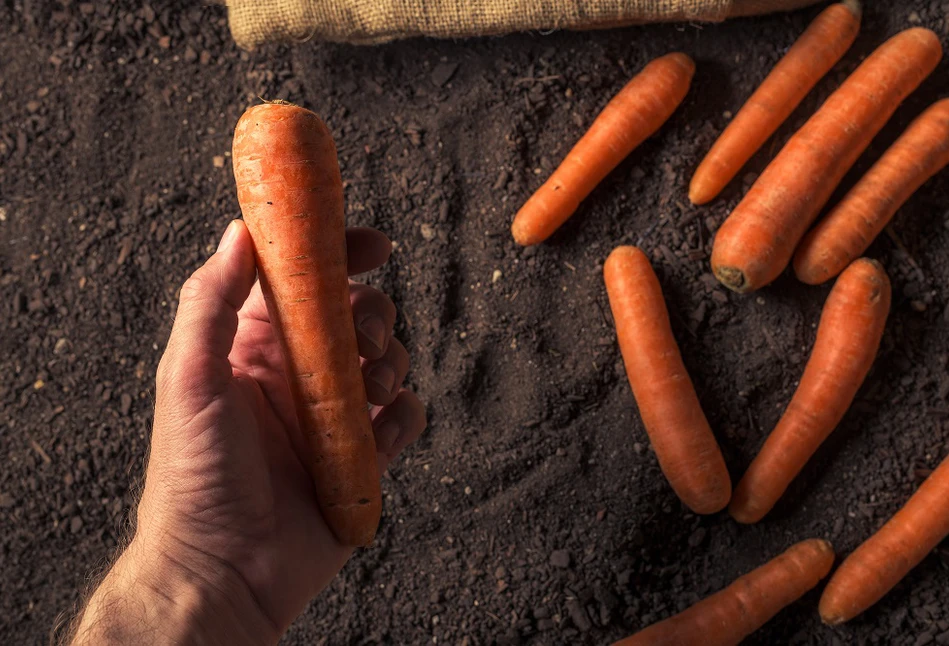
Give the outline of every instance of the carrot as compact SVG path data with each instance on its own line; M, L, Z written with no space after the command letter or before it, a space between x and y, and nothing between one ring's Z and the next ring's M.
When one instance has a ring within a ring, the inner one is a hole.
M644 253L633 246L620 246L611 253L604 266L604 277L628 378L647 433L656 453L661 469L678 497L697 514L717 513L727 505L731 494L731 481L721 453L704 414L675 342L659 282Z
M338 540L345 545L368 545L372 541L381 513L381 498L374 443L351 310L347 272L342 184L333 139L322 121L310 111L285 103L270 103L249 108L237 123L233 143L233 161L239 204L255 246L258 271L270 318L283 349L287 377L299 422L311 450L309 467L320 509Z
M820 616L825 623L835 625L848 621L869 608L884 596L949 534L949 458L946 458L924 482L899 512L846 559L831 579L821 598L819 606Z
M782 554L735 581L731 585L680 613L618 642L613 646L727 646L739 644L743 639L761 627L781 610L801 597L827 575L833 565L834 553L831 543L820 539L809 539L793 545Z
M861 8L858 0L847 0L830 6L819 14L787 52L743 106L717 140L696 171L690 184L689 199L694 204L704 204L713 199L735 176L741 168L790 115L821 78L837 63L856 38L860 26Z
M835 276L855 258L864 252L889 222L902 204L926 181L949 163L949 99L944 99L931 106L911 124L900 137L817 226L803 240L794 255L794 271L801 281L810 284L819 284Z
M796 246L847 171L903 100L935 67L943 55L938 37L926 28L911 28L891 38L870 55L787 143L716 233L712 255L712 268L717 278L727 287L738 292L752 291L774 280L788 264Z
M881 340L890 305L890 283L881 265L874 260L858 259L841 274L826 300L821 316L815 343L797 389L782 417L747 470L736 489L729 508L732 517L742 523L755 523L768 513L808 460L841 420L871 367Z
M695 68L693 61L683 53L672 53L650 62L610 101L552 175L531 197L517 213L512 225L512 234L517 243L525 246L539 243L546 239L574 213L579 205L610 172L643 141L658 130L677 108L688 91Z

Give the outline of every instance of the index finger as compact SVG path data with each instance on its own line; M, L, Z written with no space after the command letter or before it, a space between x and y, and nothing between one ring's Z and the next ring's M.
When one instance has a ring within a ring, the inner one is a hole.
M386 235L376 229L367 227L348 227L346 231L347 259L347 271L350 276L367 272L382 266L388 260L392 249L391 242Z

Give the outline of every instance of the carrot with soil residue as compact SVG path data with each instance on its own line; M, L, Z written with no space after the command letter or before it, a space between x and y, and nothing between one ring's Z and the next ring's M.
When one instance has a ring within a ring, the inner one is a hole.
M849 266L838 279L824 305L813 349L798 386L782 417L751 464L736 488L728 511L740 523L756 523L769 512L810 458L842 419L872 365L881 340L890 306L890 282L879 262L861 258Z
M784 608L800 598L819 583L830 571L835 557L832 546L826 540L810 539L793 545L783 553L762 566L739 578L726 588L694 605L683 612L651 626L628 638L617 642L614 646L682 646L699 644L703 646L734 646L762 626Z
M794 271L801 281L810 284L819 284L837 275L855 258L860 256L891 220L897 211L923 183L949 164L949 99L944 99L931 106L916 119L874 165L816 227L805 236L794 255Z
M587 131L551 176L530 198L516 214L511 229L515 242L525 246L541 243L557 230L577 209L579 205L610 172L641 143L658 130L672 114L687 94L695 68L693 61L683 53L672 53L650 62L608 103Z
M679 498L696 513L707 514L719 511L727 505L731 494L730 477L720 450L702 409L674 338L660 285L645 254L634 246L621 246L612 251L604 266L604 277L627 375L645 427L663 472Z
M822 621L833 626L848 621L872 606L884 596L949 535L949 458L946 458L924 482L904 506L878 531L846 558L831 579L821 598L819 608Z
M861 9L858 0L848 0L827 7L807 28L742 107L714 144L697 169L690 183L689 197L692 204L704 204L716 197L754 154L788 117L823 76L836 64L851 45L859 32Z
M738 292L753 291L773 281L787 266L798 243L848 170L901 103L938 64L943 53L938 37L929 29L913 28L897 34L874 51L786 144L719 229L714 240L711 263L715 276L727 287Z
M338 540L345 545L367 545L372 542L381 515L381 499L375 449L350 302L342 187L334 142L324 123L312 112L286 103L270 103L249 108L236 126L233 144L233 162L240 207L255 245L258 270L271 321L284 353L287 377L299 422L311 450L310 470L319 507Z

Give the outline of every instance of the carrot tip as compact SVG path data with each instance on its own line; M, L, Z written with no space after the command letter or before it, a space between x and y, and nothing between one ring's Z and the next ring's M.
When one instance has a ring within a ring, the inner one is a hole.
M717 279L727 288L738 293L743 293L750 291L751 287L746 279L745 274L739 268L724 266L726 267L714 267L714 273Z
M700 205L705 204L712 200L716 195L716 193L708 190L703 190L703 186L697 183L693 180L690 184L688 198L693 205Z
M851 11L858 18L862 16L862 3L858 0L842 0L841 4Z
M820 613L821 620L825 625L830 626L836 626L845 623L845 621L843 617L831 615L825 615L824 613Z

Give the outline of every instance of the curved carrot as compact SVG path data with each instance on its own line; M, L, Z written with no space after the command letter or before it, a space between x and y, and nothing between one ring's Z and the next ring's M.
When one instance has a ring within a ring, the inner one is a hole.
M830 6L819 14L792 46L742 107L714 144L697 169L690 183L689 197L692 204L703 204L713 199L732 180L742 167L789 116L821 78L835 65L855 40L860 28L861 8L858 0L847 0Z
M319 507L339 542L349 545L368 545L372 541L381 513L381 498L374 443L351 310L347 272L342 185L333 140L325 125L312 112L289 104L270 103L249 108L237 123L233 144L233 161L239 203L256 249L257 265L270 318L283 349L287 377L301 428L311 448L310 468Z
M901 579L915 567L942 541L949 535L949 458L946 458L924 482L901 510L878 531L859 547L845 560L831 579L821 598L819 608L821 618L826 624L834 625L848 621L873 605L889 592Z
M740 523L755 523L768 513L819 446L840 422L873 363L884 329L890 305L890 282L879 262L862 258L856 261L841 274L827 299L822 312L814 346L797 389L782 417L767 439L736 488L728 511Z
M695 68L693 61L683 53L672 53L650 62L610 101L548 180L539 188L516 214L511 230L515 241L521 245L532 245L544 241L574 213L579 205L608 174L643 141L659 129L675 110L687 94Z
M715 275L726 287L739 292L752 291L774 280L788 264L797 244L845 174L902 101L937 65L942 55L939 39L931 30L913 27L893 37L874 51L787 143L720 228L715 237L711 262Z
M654 447L661 469L679 498L697 514L717 513L727 505L731 492L730 477L717 443L703 412L673 336L660 285L645 255L637 247L623 246L612 251L604 266L604 277L628 378L649 438Z
M626 639L616 642L615 646L734 646L762 626L781 610L795 601L819 583L830 572L835 556L831 544L825 540L809 539L793 545L783 553L762 566L739 578L726 588L701 601L683 612L651 626Z
M819 284L835 276L855 258L860 256L888 223L903 203L925 182L949 163L949 99L944 99L931 106L917 118L873 166L817 226L803 240L794 255L794 271L801 281L810 284Z

